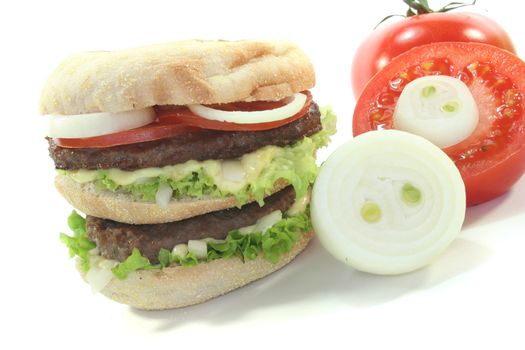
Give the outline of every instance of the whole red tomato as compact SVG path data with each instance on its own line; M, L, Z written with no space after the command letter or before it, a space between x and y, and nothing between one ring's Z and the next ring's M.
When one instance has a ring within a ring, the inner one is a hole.
M352 84L354 96L358 98L367 82L396 56L415 47L436 42L478 42L493 45L511 52L516 53L513 44L507 33L494 21L484 16L473 13L462 12L452 13L443 13L435 12L409 17L399 22L381 26L370 34L357 50L352 67Z

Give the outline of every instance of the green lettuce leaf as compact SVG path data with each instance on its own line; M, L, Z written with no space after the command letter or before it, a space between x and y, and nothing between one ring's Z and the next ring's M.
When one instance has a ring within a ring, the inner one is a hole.
M275 224L264 233L258 232L247 234L242 234L237 230L230 231L224 242L207 242L208 250L207 261L234 256L236 256L244 260L254 260L261 252L265 258L273 263L278 262L281 256L290 251L302 233L307 232L311 229L311 224L308 211L292 217L286 217Z
M112 269L113 274L119 279L123 280L127 278L130 273L141 269L145 269L151 267L150 261L140 253L139 249L133 247L132 253L126 260L120 263Z
M205 261L199 261L190 251L183 257L175 255L168 249L160 249L158 256L159 264L152 265L148 258L144 257L137 248L133 249L131 255L112 269L113 274L119 279L126 279L131 272L144 269L161 269L176 264L188 267L222 258L238 257L244 261L254 259L261 254L272 263L277 263L282 256L290 251L302 233L308 232L311 228L309 209L298 215L284 218L268 229L265 233L257 232L242 235L237 229L229 232L225 240L220 242L213 241L207 242L207 257ZM87 239L85 224L85 220L74 211L68 220L71 228L75 233L75 237L71 237L61 233L61 241L63 236L67 237L67 242L71 256L78 255L82 260L85 273L89 270L89 250L95 248L95 244ZM70 244L71 239L76 243ZM77 243L81 237L81 244ZM77 248L82 245L82 249Z
M68 218L68 226L74 232L73 236L70 236L64 233L60 233L60 239L69 249L70 257L79 256L81 260L81 266L83 271L87 272L90 268L88 255L90 250L96 248L96 244L88 239L85 223L85 219L75 211L73 211Z
M213 177L209 176L203 168L193 171L182 178L174 179L163 176L154 177L143 182L124 185L119 185L109 177L108 170L96 170L95 183L100 189L127 193L147 201L154 201L158 189L161 184L168 183L173 190L173 197L178 198L207 196L217 198L222 198L229 195L235 196L239 207L246 203L251 198L255 199L261 206L264 202L264 197L271 192L277 180L285 180L293 186L298 197L303 196L318 175L318 168L316 164L315 153L317 149L326 146L330 140L330 136L335 133L336 117L330 107L322 107L321 112L321 121L323 129L319 132L309 137L305 137L291 146L282 148L264 169L258 177L239 190L234 192L224 191L218 188Z
M157 268L164 268L169 266L174 263L181 265L185 267L189 267L198 264L199 261L193 253L189 252L183 257L178 256L171 253L171 251L164 248L161 248L158 255L159 264L151 266L152 269Z
M174 262L178 263L184 267L189 267L197 265L199 261L196 256L193 253L189 252L183 257L179 257L174 255L173 258Z
M134 197L149 201L155 201L155 197L159 187L163 183L168 183L173 190L173 195L175 198L188 197L200 197L204 196L219 197L223 197L228 194L220 191L214 183L213 179L205 173L202 168L189 174L181 179L176 180L164 177L159 177L137 184L136 183L122 186L117 184L107 176L107 172L103 171L99 171L99 177L96 181L96 185L101 189L109 190L114 192L117 191L125 192L133 195Z
M319 132L311 136L312 140L316 147L316 148L320 148L324 147L328 145L330 141L330 137L336 133L336 124L337 120L336 115L332 108L329 106L320 107L320 111L322 116L321 121L323 129Z
M164 248L161 248L160 252L159 250L158 258L161 269L162 268L166 267L173 263L174 261L173 257L174 257L170 251Z

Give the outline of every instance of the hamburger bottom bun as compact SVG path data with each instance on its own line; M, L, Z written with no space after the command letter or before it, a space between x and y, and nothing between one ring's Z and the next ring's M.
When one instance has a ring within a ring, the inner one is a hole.
M130 274L127 279L121 280L114 278L102 289L101 293L113 300L138 309L151 310L159 310L184 307L204 302L208 300L222 295L272 273L292 261L308 244L313 236L313 231L302 234L291 251L282 256L278 263L274 264L268 261L260 254L256 259L243 261L237 257L220 259L190 267L177 266L165 268L161 270L140 270Z
M161 208L154 202L148 202L137 199L131 195L103 190L98 190L93 183L81 184L64 175L56 175L55 180L55 186L67 201L75 208L88 215L130 224L153 224L177 221L219 210L228 209L237 205L236 199L232 196L223 198L202 198L198 199L190 198L186 199L172 200L165 209ZM287 181L281 180L276 182L273 191L269 195L282 189L288 185Z
M315 86L315 77L312 65L306 56L299 48L289 41L204 41L190 40L111 52L107 51L89 52L76 55L62 62L49 77L41 93L39 110L43 114L71 115L100 112L117 112L138 109L156 105L210 104L262 100L278 100Z

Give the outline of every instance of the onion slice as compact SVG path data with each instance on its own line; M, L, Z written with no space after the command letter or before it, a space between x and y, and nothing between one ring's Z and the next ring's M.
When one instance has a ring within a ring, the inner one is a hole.
M265 216L259 219L258 220L255 227L255 232L260 232L264 234L267 230L273 226L278 222L282 220L282 213L280 210L276 210Z
M105 259L98 255L91 255L89 259L91 265L89 271L86 273L85 278L90 285L93 293L97 293L101 291L113 278L112 268L119 264L114 260L109 260Z
M410 82L403 90L397 102L394 114L394 125L395 129L406 131L424 137L442 149L459 143L469 137L478 126L479 114L476 102L472 94L466 84L460 80L449 76L438 76L421 77Z
M187 245L188 247L188 251L193 254L194 254L197 259L201 260L206 258L207 256L207 244L205 241L201 240L189 240Z
M151 123L157 118L153 108L147 108L143 109L114 113L94 113L75 115L49 115L49 127L47 136L54 138L83 138L92 137L110 134L137 128Z
M184 243L179 243L181 244L177 244L172 250L172 254L176 256L183 257L185 257L188 252L188 245Z
M242 162L239 160L223 160L221 163L222 172L222 176L224 180L229 181L240 183L244 181L246 177L246 171L243 166Z
M260 111L225 111L202 105L188 105L188 108L195 114L205 119L242 124L251 124L271 122L277 121L289 118L298 113L303 107L307 100L307 96L302 93L296 93L291 97L291 101L287 104L281 107L273 109Z
M422 137L397 130L385 130L365 133L348 142L335 151L322 166L313 190L311 208L313 227L324 247L335 257L359 270L376 274L397 274L409 272L427 265L437 256L458 236L464 219L466 207L465 188L459 172L452 161L436 146Z
M165 183L161 183L158 189L155 197L157 205L162 209L167 209L168 206L173 194L173 190L169 184Z

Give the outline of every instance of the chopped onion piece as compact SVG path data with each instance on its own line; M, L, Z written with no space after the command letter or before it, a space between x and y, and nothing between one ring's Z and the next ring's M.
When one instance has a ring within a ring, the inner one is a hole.
M245 235L250 234L254 232L255 232L256 227L255 223L254 225L243 227L238 229L240 234Z
M53 115L49 116L49 123L48 136L54 138L84 138L105 135L115 133L140 127L151 123L157 118L153 108L146 108L144 109L113 113L108 113L104 112L75 115Z
M223 160L222 163L222 176L224 180L234 182L243 182L246 176L246 172L240 160Z
M242 124L251 124L271 122L286 119L291 117L298 113L303 107L307 99L307 95L300 93L296 93L291 97L291 101L287 104L281 107L273 109L260 111L225 111L202 105L188 105L188 108L195 114L206 119Z
M173 190L169 184L165 183L161 183L157 191L156 196L156 202L159 207L163 209L166 209L171 199L173 194Z
M90 284L92 292L97 293L101 291L111 280L113 278L113 274L111 270L103 269L96 267L91 267L87 273L85 277L86 281Z
M113 269L117 264L118 266L118 261L106 259L103 258L101 262L97 265L102 269L110 270Z
M259 232L264 233L270 228L282 219L282 212L278 210L260 218L254 225L243 227L238 229L241 234L245 235L250 234L255 232Z
M180 257L185 257L188 252L188 245L183 243L179 244L178 244L173 248L172 253L172 254Z
M110 282L113 277L112 268L118 265L118 261L105 259L99 256L90 256L90 267L89 271L85 274L85 279L90 285L93 293L98 293Z
M349 141L334 152L322 166L312 194L311 213L314 230L325 248L335 257L359 270L377 274L398 274L413 271L428 264L445 249L458 235L464 219L466 207L465 189L460 173L449 157L435 145L419 136L396 130L385 130L365 133Z
M255 228L255 232L260 232L264 233L270 228L282 219L282 213L279 209L263 217L258 220Z
M207 244L205 241L199 240L189 240L188 243L188 249L190 253L194 254L197 258L198 259L205 259L207 256Z
M287 215L292 216L294 216L304 212L305 211L307 206L310 202L310 199L311 193L309 192L300 198L296 198L294 202L291 207L286 211Z

